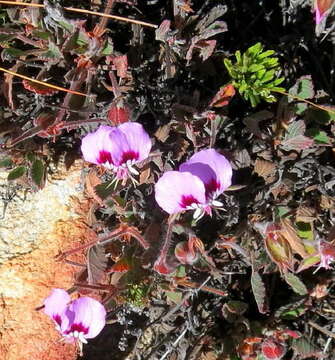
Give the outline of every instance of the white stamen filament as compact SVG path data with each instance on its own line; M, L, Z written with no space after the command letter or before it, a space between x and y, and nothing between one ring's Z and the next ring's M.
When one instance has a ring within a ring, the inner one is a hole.
M211 205L215 206L216 207L222 207L223 205L223 203L219 201L215 200L214 199L211 203Z
M135 175L139 175L139 172L135 169L131 166L133 165L128 165L127 167L130 172Z

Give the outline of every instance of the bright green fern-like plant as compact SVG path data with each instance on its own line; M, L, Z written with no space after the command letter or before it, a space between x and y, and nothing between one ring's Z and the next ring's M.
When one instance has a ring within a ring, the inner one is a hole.
M235 52L236 62L234 63L228 59L224 59L224 63L229 73L233 80L232 84L246 100L250 102L253 107L259 104L262 99L270 103L277 101L272 92L281 92L285 90L284 88L278 87L284 80L283 76L278 78L278 74L280 71L280 67L278 58L273 56L275 52L272 50L263 51L263 46L260 42L247 49L242 55L240 51Z

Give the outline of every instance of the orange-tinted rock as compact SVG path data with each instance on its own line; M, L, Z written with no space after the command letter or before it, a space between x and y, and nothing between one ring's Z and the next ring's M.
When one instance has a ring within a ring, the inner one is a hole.
M92 240L94 233L78 216L68 214L72 209L64 207L64 214L60 214L58 209L55 213L57 217L54 223L50 220L50 226L46 232L43 225L43 231L36 236L34 248L31 252L5 261L0 267L0 360L72 360L77 358L77 351L74 345L61 342L61 338L52 321L43 312L34 310L43 304L44 298L48 296L52 288L57 287L67 289L72 286L74 275L78 269L61 262L56 262L55 257L61 250L67 250ZM84 259L83 254L74 254L70 259L82 263ZM80 171L76 169L78 182L73 182L74 187L79 184ZM38 223L35 223L34 227L38 228ZM28 220L26 224L32 225Z

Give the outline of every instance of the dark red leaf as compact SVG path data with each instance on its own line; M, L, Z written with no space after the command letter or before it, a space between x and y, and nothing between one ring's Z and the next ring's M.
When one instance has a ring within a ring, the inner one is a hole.
M285 355L286 351L286 347L275 340L271 338L269 338L263 341L261 349L262 353L266 360L279 360Z
M44 95L52 95L58 92L58 90L39 84L24 79L23 81L22 79L22 83L25 89L26 89L37 94Z

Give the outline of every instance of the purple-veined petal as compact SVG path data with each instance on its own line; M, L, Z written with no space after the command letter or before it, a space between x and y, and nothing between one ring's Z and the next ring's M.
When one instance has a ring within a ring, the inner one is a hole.
M87 338L93 338L97 336L101 331L105 325L106 321L106 311L104 307L101 303L96 300L89 297L81 297L70 304L66 312L69 322L68 326L66 330L62 329L65 335L71 335L80 339Z
M189 209L198 204L202 205L206 202L205 193L205 188L203 183L198 177L186 172L168 171L159 179L155 185L155 198L159 206L164 210L170 214L177 213Z
M110 139L110 134L115 129L109 126L101 125L95 132L87 134L82 140L81 149L84 159L89 162L99 165L103 165L108 166L113 164L112 154L113 149Z
M128 160L133 160L138 158L138 154L130 149L127 138L123 132L118 128L114 128L109 135L109 140L111 148L111 152L114 165L118 167L125 163Z
M72 300L69 295L65 290L56 288L51 291L51 293L44 301L44 313L53 319L60 329L62 325L67 324L67 320L64 315L69 302Z
M112 149L112 153L113 163L117 166L121 166L127 163L127 161L133 164L141 161L148 157L152 146L150 138L143 128L141 124L133 122L134 123L125 123L114 129L110 134L110 140Z
M228 160L214 149L207 149L196 153L186 162L182 164L179 168L181 172L188 172L200 178L205 186L207 197L215 197L219 195L231 185L232 172L232 168Z
M127 140L129 150L133 152L138 154L138 158L137 161L140 162L148 157L151 150L152 144L151 140L149 136L140 123L132 122L128 122L120 125L118 128L121 132L123 132Z

